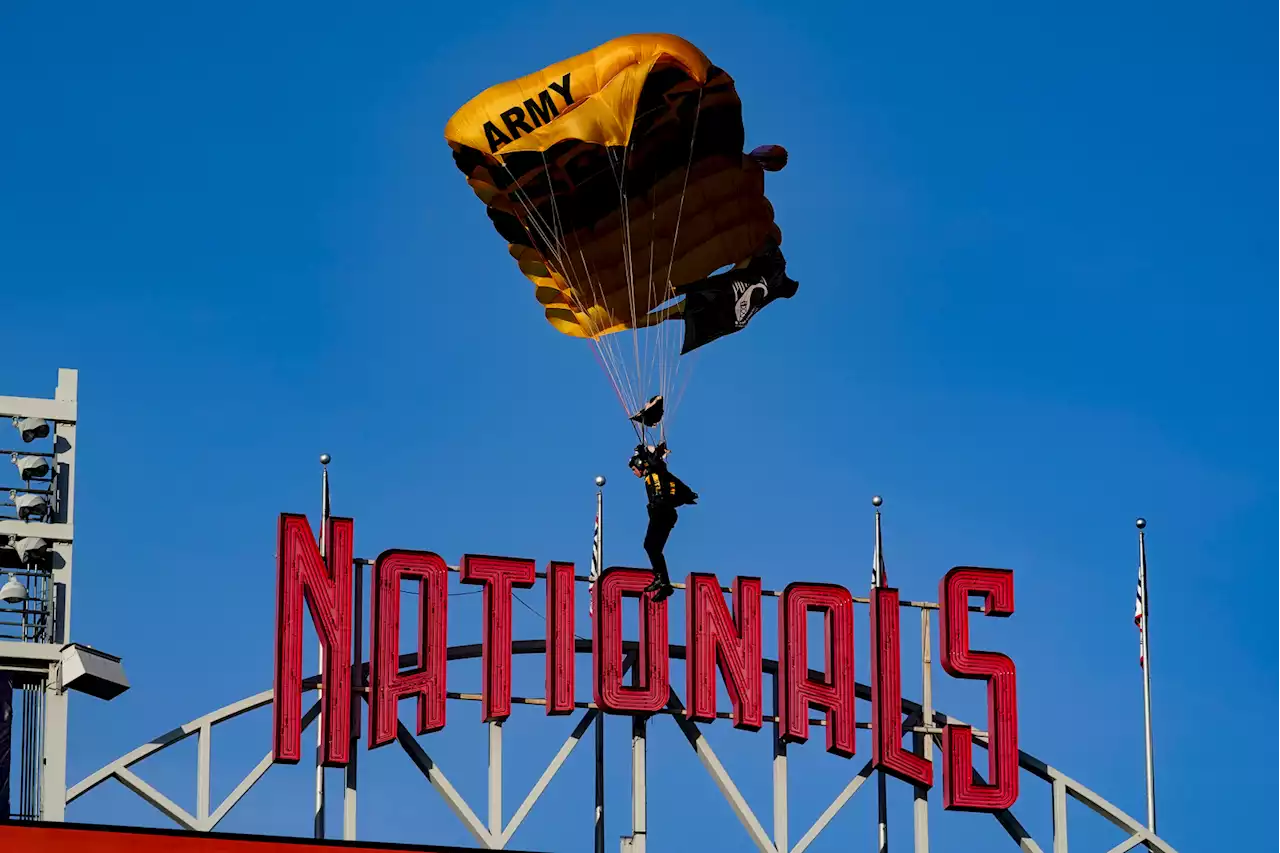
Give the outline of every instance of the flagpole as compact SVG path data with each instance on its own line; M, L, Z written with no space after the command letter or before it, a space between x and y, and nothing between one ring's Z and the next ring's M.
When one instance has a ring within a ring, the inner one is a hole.
M356 841L357 829L358 763L358 748L361 718L361 698L360 691L366 684L366 676L363 670L364 655L363 648L363 616L364 610L363 581L364 565L353 561L352 594L352 626L351 727L349 760L344 772L343 823L343 840Z
M595 804L594 853L605 853L604 753L604 713L598 710L594 725L595 769ZM592 572L593 576L603 571L603 543L602 520L603 488L607 479L601 475L594 478L597 487L596 502L596 524Z
M325 812L326 798L323 753L325 725L323 709L324 674L325 656L323 643L319 650L319 670L321 677L320 685L317 689L317 697L320 704L320 714L317 720L317 730L315 806L313 832L313 838L321 839L325 838ZM330 507L328 463L332 460L329 454L321 454L320 461L322 468L322 507L319 543L320 554L327 566L327 537Z
M880 508L883 502L881 496L877 495L872 498L872 503L875 508L875 543L873 555L872 584L876 589L888 585L884 567ZM886 778L884 770L877 770L878 823L878 853L888 853L887 801Z
M1138 530L1142 619L1140 639L1142 660L1146 751L1146 775L1147 821L1149 830L1154 834L1156 829L1155 789L1150 676L1150 628L1149 621L1150 603L1148 591L1147 565L1145 549L1145 533L1146 519L1138 518L1135 523Z
M884 567L881 524L881 513L880 508L884 502L881 496L877 495L872 497L872 503L875 508L875 545L873 555L872 584L877 588L886 585Z

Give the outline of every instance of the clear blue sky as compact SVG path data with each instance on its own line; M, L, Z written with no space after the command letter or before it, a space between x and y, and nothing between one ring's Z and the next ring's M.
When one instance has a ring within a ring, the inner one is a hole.
M134 688L112 704L72 703L72 781L149 738L270 684L276 513L318 511L318 453L334 454L335 511L355 516L358 553L403 547L588 561L594 474L607 473L608 562L642 564L642 493L623 468L632 438L589 351L552 331L449 156L441 135L446 118L475 92L628 32L671 31L690 39L737 79L749 144L784 143L792 163L768 182L800 293L704 352L682 410L673 468L701 493L667 549L674 568L761 575L774 588L799 578L866 586L871 552L870 495L884 494L889 578L912 598L932 598L947 567L972 563L1016 570L1015 617L974 627L977 640L1010 653L1018 667L1022 745L1136 815L1144 813L1141 687L1133 614L1137 515L1148 517L1161 834L1182 851L1234 850L1270 842L1275 801L1276 589L1274 150L1273 10L1257 3L1028 5L811 3L482 4L170 4L5 4L0 32L0 293L42 322L23 332L9 313L0 393L51 395L59 365L82 370L75 637L124 656ZM655 849L746 850L746 837L670 721L654 725L650 818ZM461 826L393 748L369 754L361 821L370 838L466 843ZM577 754L513 843L532 849L588 850L590 758ZM277 767L225 823L227 830L307 834L311 771ZM870 752L865 734L851 763L821 753L821 732L794 764L792 838L797 839ZM482 804L484 740L475 705L452 704L450 732L427 743L457 787ZM510 726L508 816L570 726L519 711ZM711 738L767 823L769 739L716 729ZM214 758L218 800L267 749L269 714L233 722ZM934 805L935 852L1002 849L990 818L941 813ZM126 791L105 787L71 808L74 820L152 823L158 819ZM874 840L874 798L868 789L812 850L868 849ZM626 732L614 723L609 744L610 838L627 832ZM194 810L194 744L141 774ZM983 691L937 671L939 707L981 722ZM1026 778L1020 816L1048 845L1048 790ZM1105 850L1119 838L1109 825L1073 807L1072 840ZM479 597L452 599L451 641L479 641ZM908 791L892 786L895 850L908 843ZM541 660L522 665L516 689L537 692ZM541 636L539 619L517 606L516 635ZM859 674L866 678L866 614L858 611ZM459 667L454 689L476 689L475 670Z

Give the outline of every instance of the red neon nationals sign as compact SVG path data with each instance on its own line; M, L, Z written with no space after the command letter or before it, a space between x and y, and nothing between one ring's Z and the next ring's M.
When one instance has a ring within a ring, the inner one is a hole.
M305 515L281 514L278 533L273 759L279 763L297 763L301 754L304 600L324 651L322 710L324 737L321 759L326 766L343 767L350 759L353 520L333 517L326 533L328 560L323 559ZM418 735L441 730L446 724L448 566L441 556L427 551L387 550L373 563L368 697L370 749L395 740L399 700L416 701ZM950 676L987 682L990 782L974 781L971 728L948 723L943 734L943 799L945 809L990 812L1012 807L1019 794L1015 665L1007 655L969 647L969 599L979 596L987 616L1006 617L1015 611L1011 570L956 566L939 585L941 664ZM826 751L848 759L855 754L854 598L839 584L790 583L779 596L777 712L782 739L800 744L808 740L810 710L826 713ZM717 673L727 688L735 727L756 732L763 724L762 590L760 578L736 577L728 602L715 575L692 572L685 585L687 718L698 723L716 719ZM644 716L666 708L670 693L668 604L642 592L652 577L648 570L612 566L594 586L592 641L594 702L607 713ZM933 763L902 748L899 592L889 587L870 591L873 759L876 767L909 783L932 787ZM459 565L462 582L483 587L484 607L482 720L503 720L511 714L512 591L532 587L538 575L533 560L466 554ZM559 715L574 711L574 564L551 561L546 571L546 714ZM418 667L400 671L401 586L405 581L418 584ZM638 672L633 684L624 677L623 606L629 599L640 609ZM822 615L825 667L818 677L809 670L807 619L812 612Z

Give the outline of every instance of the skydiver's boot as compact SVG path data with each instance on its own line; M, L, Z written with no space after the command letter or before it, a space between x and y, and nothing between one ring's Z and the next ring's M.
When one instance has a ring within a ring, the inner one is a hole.
M646 547L653 569L653 580L644 588L643 592L653 592L655 601L661 601L670 595L673 591L669 578L665 558L661 550L655 547L653 542L648 542ZM666 536L659 533L664 540Z
M661 601L668 597L673 593L674 589L670 582L664 563L661 569L654 571L654 579L644 588L643 592L650 592L654 593L654 601Z

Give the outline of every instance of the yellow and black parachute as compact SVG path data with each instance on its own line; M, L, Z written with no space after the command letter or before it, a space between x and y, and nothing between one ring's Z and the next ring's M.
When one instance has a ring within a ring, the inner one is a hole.
M762 249L782 243L772 207L764 194L764 171L782 168L787 154L780 146L765 146L745 155L742 107L733 80L690 43L672 35L637 35L622 37L518 79L489 88L464 105L450 119L444 132L455 160L528 280L550 323L563 334L591 340L624 406L633 413L655 383L668 396L681 361L670 351L680 332L669 332L670 320L683 319L687 300L678 300L680 289L727 267L745 267Z

